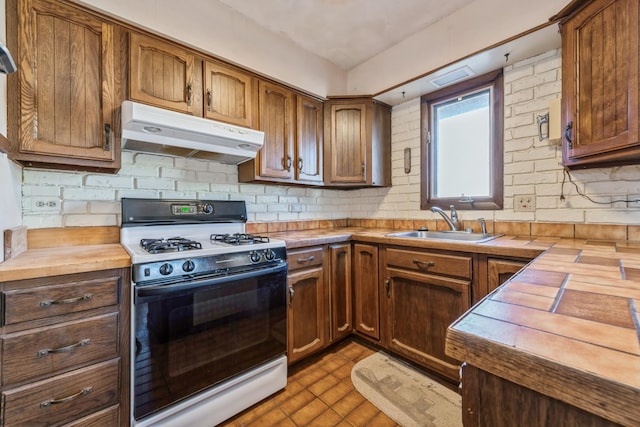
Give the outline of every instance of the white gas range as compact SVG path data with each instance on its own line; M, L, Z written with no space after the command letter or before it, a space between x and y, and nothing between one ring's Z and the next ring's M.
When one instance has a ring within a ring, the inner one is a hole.
M246 205L238 201L130 199L122 198L121 243L132 258L132 302L132 424L140 426L187 425L209 427L223 421L286 386L286 322L287 268L285 242L245 233Z

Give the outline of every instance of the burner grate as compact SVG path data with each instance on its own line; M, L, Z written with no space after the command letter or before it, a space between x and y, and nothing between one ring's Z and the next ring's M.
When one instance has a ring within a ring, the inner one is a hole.
M212 240L221 242L233 245L252 244L261 243L269 243L269 238L265 236L259 236L250 234L242 233L236 233L232 234L211 234L210 239Z
M175 238L161 239L141 239L140 243L143 249L152 254L167 252L185 251L187 250L202 249L201 243L193 240L179 237L173 237Z

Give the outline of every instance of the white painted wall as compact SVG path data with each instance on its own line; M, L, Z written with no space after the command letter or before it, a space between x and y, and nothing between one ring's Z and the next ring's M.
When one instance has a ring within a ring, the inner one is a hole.
M73 0L105 12L164 36L175 39L262 74L323 97L329 93L346 93L347 74L330 62L304 50L290 41L267 31L227 6L215 0Z
M21 204L21 186L22 172L21 168L14 163L10 161L4 153L0 153L0 248L4 248L4 235L3 230L17 226L22 225ZM0 133L6 136L7 126L7 95L6 76L0 73ZM3 44L6 40L5 2L0 2L0 36ZM0 255L0 262L3 260L4 250Z
M468 5L352 69L348 73L348 93L353 95L360 94L375 94L430 72L438 68L515 36L545 23L565 5L570 2L566 0L540 0L533 2L526 0L475 0ZM500 10L499 16L494 12Z

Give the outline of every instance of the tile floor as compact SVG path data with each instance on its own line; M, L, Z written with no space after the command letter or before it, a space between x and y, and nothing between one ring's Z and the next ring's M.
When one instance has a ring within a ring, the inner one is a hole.
M222 424L226 427L261 427L286 426L359 427L363 426L376 427L398 426L394 422L356 391L351 381L351 369L359 361L376 351L354 340L347 340L318 355L301 362L289 368L288 384L284 390L261 402Z

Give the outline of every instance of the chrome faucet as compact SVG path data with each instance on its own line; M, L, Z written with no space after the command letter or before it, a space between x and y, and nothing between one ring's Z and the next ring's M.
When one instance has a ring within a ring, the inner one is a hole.
M441 208L437 207L432 207L430 211L440 214L452 231L458 231L460 228L460 224L457 212L454 206L450 204L451 216L450 218Z

